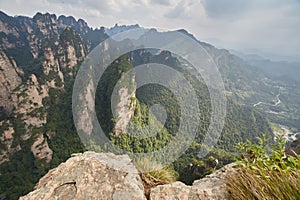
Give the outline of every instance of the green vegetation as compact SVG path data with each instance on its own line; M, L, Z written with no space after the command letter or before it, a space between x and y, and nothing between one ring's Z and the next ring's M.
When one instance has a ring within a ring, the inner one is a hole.
M47 112L47 124L40 128L31 128L31 132L34 136L35 133L42 133L47 140L49 145L53 152L53 157L51 162L47 163L43 160L35 159L30 149L34 139L30 139L25 141L20 138L25 132L25 124L20 116L10 119L15 131L14 138L12 146L15 147L19 144L22 150L15 153L10 157L10 161L0 165L0 194L4 193L8 199L15 199L32 191L34 186L41 177L50 169L54 168L69 158L71 154L86 151L80 140L79 136L77 135L73 120L71 102L72 104L72 87L74 79L70 78L65 84L64 90L60 89L50 89L49 96L43 100L44 107L40 110L44 113L46 108ZM48 135L49 131L54 134L50 139Z
M34 142L32 138L24 141L21 136L26 133L25 124L22 119L22 115L8 117L15 131L12 147L16 147L20 144L21 150L12 155L9 162L5 162L0 165L0 194L5 194L8 199L17 199L21 196L24 195L33 190L34 186L41 177L49 171L47 170L54 168L69 158L72 153L82 152L86 150L76 132L76 129L74 125L72 113L72 94L73 84L75 76L65 76L66 78L63 89L57 89L51 88L49 91L49 97L43 99L43 107L35 110L29 115L34 116L43 116L45 113L47 117L47 124L44 126L39 128L35 127L28 127L32 135L39 134L43 134L47 140L50 148L53 152L52 162L47 163L43 160L35 159L31 151L31 147ZM50 72L51 78L59 78L57 74ZM50 139L47 133L52 133L52 137ZM72 69L78 70L79 64ZM62 69L65 74L68 74L64 70L68 69Z
M227 185L230 195L230 199L283 199L300 199L300 155L295 154L294 156L286 155L284 145L285 143L280 137L274 145L271 145L268 152L267 145L267 140L264 136L263 138L258 138L259 144L253 144L250 140L245 143L240 143L236 146L241 150L241 155L238 161L241 169L238 169L238 173L232 177L229 178Z
M51 163L50 162L51 167L49 168L54 168L62 162L69 158L72 153L83 152L85 149L76 131L73 120L72 111L72 100L71 96L72 92L72 87L65 84L65 90L54 89L50 90L49 98L45 99L44 105L48 107L47 122L46 126L44 128L45 133L49 132L53 132L54 136L48 140L49 146L53 152L53 157Z
M30 148L26 148L27 144L20 144L23 148L22 150L17 152L10 157L10 162L6 162L0 165L1 176L0 183L0 194L4 193L8 199L18 199L22 195L24 195L30 191L32 191L39 178L45 174L49 170L49 165L42 166L34 157L30 150Z
M198 128L195 140L188 150L167 169L159 170L143 175L145 180L151 185L173 180L167 177L174 177L173 170L178 175L178 179L190 185L195 179L200 178L220 167L231 162L236 154L233 144L262 136L260 131L266 131L271 138L272 134L267 121L258 113L247 107L228 101L226 124L216 147L204 158L198 158L198 153L203 146L202 142L209 124L210 116L210 103L209 94L205 84L198 80L193 74L183 70L176 59L166 52L154 56L148 52L142 54L133 52L135 60L131 60L129 55L122 56L107 69L99 82L96 95L96 111L98 119L105 132L112 142L121 148L130 152L149 152L158 150L170 142L176 134L179 127L180 107L176 98L167 88L153 84L146 85L136 90L136 102L134 115L128 127L128 131L141 130L139 134L145 136L151 134L151 137L140 138L133 134L123 134L117 138L113 133L114 122L110 104L110 98L115 85L123 73L146 61L159 62L170 66L182 72L193 86L199 99L199 108L202 118ZM47 124L37 130L32 128L33 132L43 133L53 153L53 159L49 164L36 160L29 149L34 141L30 140L24 142L20 138L25 131L21 117L11 119L16 131L13 146L21 144L23 150L11 156L11 162L3 163L0 167L1 174L0 189L0 194L5 193L9 199L14 199L29 192L40 177L48 171L67 159L73 153L81 152L86 150L82 144L75 128L72 115L72 89L76 72L71 76L65 76L64 89L50 89L49 96L43 100L44 107L39 111L47 113ZM153 104L160 104L166 109L167 119L162 130L155 130L162 124L154 124L154 134L143 128L149 124L149 110ZM97 144L92 142L94 150L102 151ZM64 74L68 74L68 69L62 69ZM124 86L132 88L125 80ZM73 68L74 73L79 65ZM214 163L217 158L220 164ZM38 113L31 113L38 117Z
M236 147L240 150L241 156L239 163L245 167L254 170L259 169L257 170L277 171L281 172L286 173L296 170L300 170L300 155L295 154L294 156L286 155L285 150L285 140L280 137L276 139L276 143L272 145L268 146L268 140L265 133L262 138L257 138L259 144L254 144L249 140L245 143L238 143ZM269 147L269 149L266 148Z
M180 121L180 105L175 95L168 89L160 85L154 84L145 85L137 89L136 94L136 103L134 115L131 120L127 128L127 133L124 133L120 136L115 136L113 132L115 121L112 114L110 97L115 86L122 73L124 73L131 69L136 65L145 64L142 62L153 62L167 65L183 73L186 78L195 89L199 104L198 103L201 118L194 142L183 155L172 164L172 168L179 174L179 180L191 185L195 179L203 177L218 168L233 161L237 153L234 144L240 142L244 142L248 139L255 142L256 137L262 137L261 131L266 132L269 138L273 138L273 134L268 122L260 113L256 112L252 109L228 100L227 111L227 115L224 129L217 144L209 154L203 158L198 157L201 148L209 148L202 144L210 122L210 99L207 87L204 83L182 67L177 59L167 52L164 51L157 55L153 55L148 52L130 52L135 55L134 59L130 61L125 57L118 60L108 67L99 82L96 95L96 113L101 126L114 144L120 148L129 152L136 153L143 153L152 152L160 149L174 139L177 133ZM149 112L151 105L160 104L165 108L167 116L163 129L158 129L155 127L161 127L160 124L154 124L152 132L143 128L149 124ZM141 136L148 136L146 137L137 137L136 132ZM218 165L214 161L218 159Z
M60 35L60 44L64 47L65 51L67 49L65 45L71 45L75 50L76 57L79 58L83 56L81 51L83 46L81 38L80 38L79 34L75 32L72 28L67 28L63 30Z

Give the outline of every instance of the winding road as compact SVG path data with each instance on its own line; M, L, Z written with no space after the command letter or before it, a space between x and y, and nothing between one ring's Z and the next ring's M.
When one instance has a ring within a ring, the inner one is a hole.
M280 97L280 93L276 95L276 102L273 103L275 104L271 104L263 102L259 102L253 105L255 107L262 104L265 105L276 107L277 106L281 103L281 101L279 97Z

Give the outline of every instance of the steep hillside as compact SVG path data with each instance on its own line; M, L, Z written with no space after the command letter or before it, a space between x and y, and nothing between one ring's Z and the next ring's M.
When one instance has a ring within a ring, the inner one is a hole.
M11 95L14 89L20 85L22 81L20 76L21 74L22 76L23 72L20 68L17 67L15 62L14 61L14 60L8 58L6 54L1 49L0 52L0 78L1 76L0 91L1 94L0 99L0 120L2 120L6 117L12 112L13 106L13 100Z
M261 73L253 78L259 82L264 82L265 86L262 88L258 87L256 88L257 96L256 102L252 101L245 101L245 103L251 104L257 109L264 112L268 117L273 122L277 123L300 130L300 126L299 123L300 119L299 110L300 100L299 102L300 88L299 76L300 74L300 63L294 62L280 61L272 61L256 55L246 55L235 51L231 51L235 54L243 58L249 67L250 71L256 70Z
M247 59L247 62L254 66L255 66L265 72L267 76L274 80L273 85L278 87L279 89L278 91L280 102L279 104L267 107L267 109L271 110L270 114L270 118L278 122L289 126L294 127L300 130L299 120L300 121L299 111L300 99L299 101L300 91L300 84L299 80L300 74L300 63L294 63L282 61L280 62L276 62L264 59Z
M9 194L9 198L15 198L20 194L26 192L50 166L55 166L68 157L71 152L83 150L79 140L74 139L74 130L69 132L59 129L59 122L63 117L72 127L72 115L67 115L57 108L63 105L63 95L71 95L72 83L78 67L92 46L96 46L106 36L103 31L90 29L83 20L76 21L71 17L62 16L57 19L55 15L37 13L33 18L23 17L11 17L0 12L0 19L1 73L1 136L0 156L1 170L1 193L5 191ZM97 39L85 39L85 45L82 38L89 34L97 34ZM61 151L63 144L70 146L71 150ZM67 106L71 109L71 101L66 101ZM65 135L65 139L59 140L61 135ZM51 121L55 121L54 127ZM56 146L56 142L61 145Z

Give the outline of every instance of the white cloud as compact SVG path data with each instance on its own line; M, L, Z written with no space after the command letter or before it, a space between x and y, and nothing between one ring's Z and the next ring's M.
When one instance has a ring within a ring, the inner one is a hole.
M172 5L172 2L169 0L150 0L150 3L164 5L168 6Z
M89 0L42 0L38 1L24 0L0 0L0 7L2 10L10 15L27 15L32 16L37 12L46 12L58 14L71 15L77 18L85 19L88 23L94 27L107 26L112 26L116 23L123 24L139 24L145 27L153 27L169 29L178 29L185 28L199 39L202 40L206 38L217 38L220 44L224 44L226 48L247 49L251 49L256 48L270 53L277 54L300 55L300 38L298 35L300 31L300 4L299 0L254 0L250 1L232 0L125 0L121 1L113 0L103 0L99 1Z
M193 17L193 9L197 8L195 6L197 3L197 1L189 0L183 0L179 2L178 3L171 11L170 11L164 15L165 17L170 18L174 18L189 19L195 17L194 15ZM194 20L196 20L195 18Z

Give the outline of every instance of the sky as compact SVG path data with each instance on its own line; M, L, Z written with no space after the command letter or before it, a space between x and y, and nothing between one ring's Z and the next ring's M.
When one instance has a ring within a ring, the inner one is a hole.
M138 24L143 27L170 30L185 29L191 33L198 39L212 44L220 48L233 49L245 53L254 53L262 55L268 58L281 60L300 61L300 0L119 0L34 0L0 0L0 10L12 16L19 15L23 15L32 17L37 12L47 13L47 12L59 15L73 16L77 19L82 18L91 26L95 28L103 26L108 27L114 26L117 22L119 25L128 24Z

